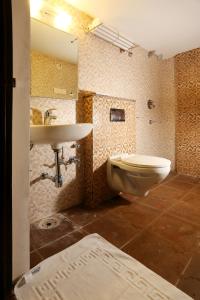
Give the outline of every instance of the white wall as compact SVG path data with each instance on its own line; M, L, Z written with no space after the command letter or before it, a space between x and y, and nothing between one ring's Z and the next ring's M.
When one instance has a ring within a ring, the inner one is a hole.
M30 71L29 62L29 43L30 37L29 22L30 22L28 1L24 0L12 0L13 20L13 47L14 67L13 74L16 79L16 88L13 89L13 169L13 280L19 276L24 272L29 269L29 222L28 217L29 195L29 80L29 75Z

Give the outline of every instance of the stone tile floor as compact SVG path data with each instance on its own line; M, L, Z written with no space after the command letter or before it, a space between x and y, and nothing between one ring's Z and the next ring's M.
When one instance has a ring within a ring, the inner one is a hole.
M140 198L128 195L123 195L103 204L95 210L89 210L79 206L56 215L62 220L58 227L51 229L39 229L36 223L31 225L31 268L44 259L62 250L78 241L86 235L96 232L115 245L176 286L195 299L200 299L200 179L175 174L171 174L164 182L152 190L147 197Z

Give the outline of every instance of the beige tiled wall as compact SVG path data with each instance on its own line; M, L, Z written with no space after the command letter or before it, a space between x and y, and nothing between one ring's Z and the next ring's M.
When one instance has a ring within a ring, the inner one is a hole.
M77 65L44 54L34 50L34 52L32 49L31 54L31 96L43 97L59 99L77 99L77 75L78 77L77 70ZM67 90L64 95L55 93L54 88ZM73 96L69 95L73 92Z
M177 55L175 59L175 72L176 84L177 102L176 125L176 149L177 169L179 173L191 175L196 176L200 176L200 48L190 51Z
M127 129L132 139L127 149L131 149L139 153L153 155L159 155L171 159L174 166L174 103L175 99L173 81L173 60L163 61L159 61L156 57L148 58L146 51L140 48L134 50L133 57L128 57L126 53L120 54L119 49L90 35L80 43L79 64L79 78L80 88L84 90L91 89L101 95L103 94L108 96L112 99L116 96L118 105L125 105L124 99L131 99L136 100L134 111L136 118L136 130L128 125ZM31 207L30 212L32 221L47 216L64 207L68 207L74 205L82 200L81 190L84 186L77 185L76 172L75 166L70 166L67 172L63 171L66 182L61 194L59 189L55 188L51 182L47 181L38 183L31 188ZM43 112L50 107L56 107L60 116L57 122L76 122L75 112L76 102L71 101L43 99L33 97L31 100L31 106L38 108ZM47 171L47 168L42 166L45 162L50 163L53 159L53 153L49 146L35 146L31 153L31 178L36 177L42 171ZM94 103L98 103L96 109L96 113L99 110L98 118L93 119L95 127L103 111L103 106L108 103L102 95L97 101L96 97ZM156 107L153 111L148 110L146 104L149 98L155 101ZM109 151L114 152L115 151L124 152L126 148L120 148L119 144L113 144ZM73 154L73 150L68 145L66 148L66 156ZM99 176L101 168L98 165L99 171L95 171L95 179ZM62 203L62 208L58 202L58 194ZM104 144L105 149L101 146L102 152L109 147ZM156 122L151 125L149 123L150 119ZM101 156L99 152L93 155ZM100 126L98 130L104 132ZM105 165L101 169L105 171ZM99 200L101 196L96 196ZM109 154L105 151L106 156Z
M166 157L171 160L172 164L172 169L175 169L176 165L175 158L175 118L176 96L175 88L174 73L174 59L172 58L167 60L162 60L160 68L160 85L161 83L160 90L161 88L160 95L160 114L158 118L160 122L157 124L160 125L160 140L159 144L160 146L158 154L162 156Z
M169 158L172 163L172 169L175 169L175 101L174 70L174 64L173 59L168 60L158 61L154 58L150 62L145 57L146 63L141 67L140 71L145 75L143 79L143 89L137 94L136 101L136 151L141 154L154 155ZM148 99L153 99L155 106L152 110L148 109L147 104ZM150 119L152 123L149 123Z
M107 182L106 162L109 155L120 153L135 153L135 102L130 100L108 96L98 95L93 95L89 96L87 95L79 100L78 108L82 111L84 110L84 114L79 114L80 120L93 123L93 133L84 141L84 155L85 161L84 176L86 185L85 188L85 192L84 203L90 207L94 207L106 199L112 198L114 194L108 187ZM125 122L110 122L110 108L119 108L125 110Z
M163 156L170 159L174 169L175 163L175 108L174 63L174 59L164 60L160 60L155 56L149 58L147 51L139 47L134 49L132 57L128 57L127 53L120 53L119 49L104 41L90 34L80 41L79 60L79 88L83 90L89 90L100 94L123 98L136 100L136 152L143 154ZM147 108L147 102L150 98L153 100L156 106L152 111ZM153 121L152 125L149 124L149 120Z
M174 167L175 122L174 107L175 100L174 83L174 64L173 59L165 61L160 60L155 56L149 58L147 51L139 47L133 50L133 54L131 58L125 53L120 53L119 49L91 34L81 36L79 44L79 51L78 78L80 90L91 91L101 96L95 96L94 101L94 106L98 112L93 120L95 128L94 132L99 130L102 134L105 127L99 127L99 118L102 119L105 107L115 99L118 106L123 105L129 105L134 102L129 102L126 103L127 99L135 100L134 108L134 115L136 118L136 124L131 126L129 123L127 128L131 142L124 148L113 142L112 148L107 139L108 147L105 143L101 148L101 152L95 153L94 151L95 162L98 155L102 160L102 169L100 165L95 166L95 178L101 178L102 174L105 174L105 157L112 152L136 151L138 153L162 156L171 159ZM47 181L39 183L31 188L31 207L30 212L32 221L46 216L62 208L58 203L58 196L64 206L67 207L74 205L82 200L82 193L83 183L77 185L76 170L74 166L70 166L67 172L63 171L66 179L65 186L60 194L60 189L55 188L51 182ZM43 111L55 105L62 117L58 119L62 122L75 122L76 118L75 113L76 102L71 103L71 101L43 99L33 97L31 100L31 106L37 107ZM32 172L31 177L32 178L39 174L42 170L48 170L42 166L46 161L51 162L53 158L53 153L48 146L38 146L32 150L31 157ZM147 110L147 103L148 99L152 99L156 105L155 109L151 110ZM66 148L66 157L73 152L68 145ZM87 152L93 151L93 146L88 146ZM96 196L99 202L102 195L97 193ZM89 18L84 19L85 24L92 20ZM154 124L150 125L148 120L153 120ZM85 179L79 176L79 182ZM111 141L117 141L116 137ZM95 139L94 144L99 142ZM88 167L91 162L87 161ZM136 129L130 127L135 125ZM88 183L88 190L91 188ZM81 32L79 28L76 32ZM110 151L106 152L107 147Z
M62 173L64 180L64 184L62 188L56 188L50 180L39 181L39 182L31 186L30 191L30 220L33 222L42 218L53 214L53 213L80 203L83 199L83 194L82 189L83 185L81 173L83 166L83 161L82 159L79 167L73 164L68 166L66 171L64 166L61 166ZM47 98L43 98L31 97L31 106L39 111L44 115L45 110L54 107L57 109L55 113L58 119L51 121L57 124L70 123L76 123L76 101L68 100L63 100ZM51 165L54 161L54 154L49 145L35 145L30 152L30 180L34 180L36 178L43 172L48 172L50 175L54 175L55 170L44 165L44 164ZM66 160L71 156L76 155L76 150L70 146L74 143L64 143L64 153Z
M141 153L164 156L172 160L173 169L175 165L175 152L174 148L175 142L175 117L174 113L175 93L174 80L173 82L174 72L174 63L173 59L165 61L159 60L156 56L148 57L148 52L140 47L134 48L132 57L128 57L127 53L120 53L118 48L96 37L92 34L84 34L83 29L88 27L88 25L92 23L93 19L84 13L75 9L63 0L44 0L51 5L58 5L68 12L73 16L73 24L68 30L79 37L79 63L78 67L79 85L80 90L92 91L98 94L128 99L132 99L136 100L136 152ZM151 111L147 110L146 102L151 98L156 104L156 108ZM53 24L42 15L41 21L46 22L51 25ZM153 124L149 126L149 120L154 120Z

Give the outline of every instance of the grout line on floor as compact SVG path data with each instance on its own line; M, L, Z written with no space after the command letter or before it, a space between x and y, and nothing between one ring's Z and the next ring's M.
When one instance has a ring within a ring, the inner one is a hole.
M38 254L42 259L43 257L42 256L38 251L38 249L35 249L31 251L30 254L31 255L32 254L36 254L34 253Z
M191 256L183 269L181 273L179 278L178 279L175 284L175 286L179 286L178 285L181 279L181 276L183 276L188 268L192 260L192 257L194 256Z
M125 247L129 243L135 240L138 236L143 234L144 232L145 231L149 229L153 224L157 222L157 220L161 218L163 215L167 214L170 209L178 204L179 203L174 203L176 204L173 204L169 207L162 211L161 212L156 218L151 221L153 222L151 222L143 229L137 234L122 246L119 248L121 249ZM144 205L148 207L149 207L151 206L145 205L143 202L142 205ZM166 239L167 241L171 242L170 240ZM172 216L175 217L176 219L176 216ZM160 236L159 234L156 235ZM190 191L186 192L189 193L189 192ZM187 221L186 223L188 223Z
M167 179L166 179L162 182L158 185L160 186L161 185L164 185L168 183L169 182L170 182L179 176L179 174L175 173L177 174L171 175L171 178Z
M161 212L166 210L169 209L175 205L178 205L183 198L187 196L187 194L191 192L191 190L190 190L186 192L185 193L182 197L181 195L180 198L176 199L176 202L178 202L171 205L171 206L165 209L161 209L154 207L156 206L150 206L152 205L144 202L140 202L140 199L133 199L134 203L138 203L139 205L146 206L146 207L154 209L158 211L162 211ZM173 192L177 191L177 189L173 187L169 186L166 187L169 188L169 189L175 191ZM162 186L162 185L161 183L158 187ZM155 188L154 190L156 190Z
M46 247L47 246L48 246L54 243L55 242L59 241L60 240L65 237L66 237L75 232L80 232L81 234L81 231L79 231L83 228L79 228L74 230L70 232L69 232L66 234L65 234L58 238L45 244L38 248L37 248L32 251L31 252L31 253L35 251L39 250Z
M132 200L137 204L145 207L150 208L158 212L159 212L158 216L154 219L144 228L136 234L129 240L120 247L121 248L125 247L126 245L135 239L140 235L143 234L144 231L149 229L155 222L165 214L167 214L171 209L173 207L179 204L187 195L193 189L197 186L194 183L194 187L193 187L187 191L184 195L180 197L179 202L177 199L177 203L172 204L171 206L163 210L157 209L159 208L154 207L147 203L141 203L136 200ZM38 248L32 250L30 253L32 253L47 246L52 244L57 241L69 235L74 232L82 230L89 234L84 228L85 227L90 224L100 219L113 211L111 210L116 208L114 207L112 208L106 212L97 216L95 220L91 220L91 221L83 225L81 225L74 221L70 219L70 217L65 215L61 212L60 212L66 221L70 222L72 224L76 227L78 227L70 232L69 232L56 239L45 244ZM177 173L176 175L172 175L172 179L171 177L167 182L164 182L160 184L153 189L154 190L161 186L166 186L170 189L174 190L178 190L176 188L169 186L166 185L166 183L171 181L178 177L179 176ZM188 222L188 220L172 214L169 214L172 216L184 222L192 224L196 226L197 224L192 222Z
M180 204L181 201L184 203L187 203L183 201L185 200L181 200L183 199L192 191L190 190L188 190L188 191L184 193L184 195L180 197L177 201L178 202L171 205L171 206L163 210L163 212L167 212L169 210L173 207ZM160 210L156 208L151 206L152 205L149 205L145 203L140 203L140 205L143 205L148 207L153 208L157 210ZM169 187L171 189L176 190L175 188ZM134 201L136 201L135 199Z
M76 226L80 226L80 225L74 222L67 216L62 213L59 214L62 214L63 218L63 220L65 220L72 224L72 225Z
M148 228L158 220L162 214L162 213L160 214L154 219L144 228L136 234L128 241L121 246L120 249L124 248L127 244L135 240L138 236L143 234L147 229L148 231Z
M199 192L194 192L193 189L194 191L199 183L195 183L194 185L190 190L190 192L195 193L199 194L197 193Z
M83 227L88 225L100 219L108 213L109 211L102 214L98 215L100 216L94 217L96 218L83 225L81 225L74 221L69 218L71 217L67 216L66 219L69 220L73 225L77 226L80 226L80 228L84 228Z
M199 223L196 223L185 218L177 215L174 213L169 213L170 216L181 221L194 226L197 227L199 227L200 225Z

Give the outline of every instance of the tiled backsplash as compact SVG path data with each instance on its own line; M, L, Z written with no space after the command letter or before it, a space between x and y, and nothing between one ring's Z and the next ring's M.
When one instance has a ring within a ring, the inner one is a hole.
M85 188L85 192L84 203L90 207L96 207L100 202L113 197L114 193L109 188L107 182L106 162L109 155L116 153L135 153L135 102L133 101L114 97L98 95L92 94L94 95L87 95L80 100L78 104L78 110L80 109L83 114L79 114L80 121L89 122L93 122L93 133L89 137L85 139L84 146L84 160L85 158L84 176L86 185ZM125 109L125 122L110 122L110 109L112 108Z
M69 32L75 34L79 39L78 86L80 90L92 91L99 94L128 99L136 99L136 134L136 151L139 153L162 156L170 159L174 169L175 163L175 98L174 75L174 63L173 59L165 60L161 60L155 55L149 58L146 50L140 47L133 48L133 54L131 58L126 53L120 53L119 48L114 46L91 34L85 34L82 28L86 28L94 20L84 13L75 9L69 5L64 0L60 0L59 5L70 14L74 16L73 26L69 28ZM156 104L156 108L151 112L145 109L148 99L153 99ZM46 22L50 25L53 25L43 14L41 21ZM46 0L46 2L55 5L55 0ZM154 119L152 125L149 125L149 119Z
M81 161L80 168L73 165L68 166L67 172L62 165L62 172L64 179L64 186L60 189L56 188L52 182L48 180L40 181L30 187L30 219L31 223L43 218L63 209L73 206L83 201L88 206L92 207L105 200L113 196L113 192L107 187L106 166L107 156L117 152L119 153L126 152L131 153L135 152L135 102L129 100L106 96L94 95L81 98L78 102L66 100L57 100L31 97L31 107L42 114L49 108L56 107L57 120L52 121L58 124L67 123L81 122L91 122L94 124L93 133L89 135L86 139L80 142L81 147L79 153ZM35 145L30 152L30 180L37 178L43 171L53 175L54 171L43 164L51 165L54 160L54 153L49 145ZM110 122L110 108L116 108L125 109L125 122ZM76 154L74 149L70 147L73 143L64 143L64 153L66 158ZM37 122L38 118L33 119L33 123Z
M83 185L81 173L83 167L83 163L81 160L80 168L73 164L68 166L66 171L64 166L61 166L62 174L64 178L64 184L61 189L54 186L54 183L49 180L43 180L31 186L30 191L30 219L31 223L42 218L53 214L53 213L72 206L81 202L83 195L82 189ZM56 108L57 119L52 121L57 124L70 123L76 123L76 101L66 100L62 100L47 98L43 98L31 97L31 107L38 110L44 115L44 112L49 108ZM30 152L30 181L36 178L43 172L47 172L52 175L56 171L43 165L45 164L51 165L54 161L54 154L50 146L51 145L35 145ZM70 147L74 143L64 143L64 154L66 159L70 156L76 155L76 150Z
M86 152L94 151L94 158L93 162L86 160L86 165L94 174L95 189L99 183L98 179L105 175L105 158L114 152L137 152L142 154L163 156L170 159L174 162L174 143L175 133L174 129L175 109L174 76L173 60L159 61L156 57L148 58L146 51L139 47L135 49L132 57L128 57L126 53L120 54L119 49L89 34L80 42L79 55L79 87L83 90L89 90L109 96L94 96L93 102L85 101L85 118L94 123L94 133L99 135L92 145L88 142ZM57 189L48 179L31 186L30 216L31 222L35 221L63 208L69 207L82 201L84 197L82 192L84 177L80 175L84 167L82 158L81 169L77 170L74 165L70 165L67 171L63 170L65 183L63 189ZM76 101L31 97L31 107L36 108L44 114L46 109L56 107L58 118L55 123L76 122ZM51 164L54 159L53 152L48 144L43 146L35 146L30 153L31 180L39 176L41 172L53 172L43 165L44 163ZM128 122L126 135L132 138L124 144L122 133L125 128L123 122L108 124L109 118L109 110L111 106L115 108L124 108L132 111L133 122ZM75 155L74 150L70 148L71 143L65 143L65 156ZM146 104L149 99L153 99L156 105L153 111L148 110ZM96 191L97 202L104 198L103 189ZM42 121L41 114L37 114L37 123ZM108 132L113 134L113 138L109 141ZM149 118L156 122L151 125L149 123ZM125 99L135 99L135 103ZM136 130L134 120L135 116L140 118L136 118ZM87 184L88 192L92 186ZM91 114L91 110L94 110L95 114ZM86 199L90 205L91 201ZM97 147L98 151L92 148ZM89 111L91 115L86 114Z
M77 65L68 62L39 52L31 50L31 96L53 98L58 99L56 98L63 99L77 99ZM64 92L64 94L57 94L54 89L60 90Z
M146 50L140 47L134 48L132 58L125 53L120 53L119 49L89 33L83 40L80 40L79 55L79 89L91 91L101 94L122 99L132 99L136 100L136 151L141 154L163 156L171 160L173 169L175 165L175 97L174 74L174 59L163 60L159 60L156 55L149 58ZM151 110L147 109L147 103L148 99L152 99L156 105L155 109ZM151 126L148 120L153 120Z
M57 111L57 124L68 123L73 123L77 121L92 122L94 126L93 132L85 140L80 142L81 148L79 154L81 158L81 166L69 165L67 172L62 165L64 180L64 186L60 189L56 188L53 183L48 180L41 181L31 186L30 199L30 221L32 222L52 214L57 211L74 205L84 200L85 204L91 207L111 196L112 192L108 188L106 180L106 160L109 155L118 152L136 152L142 154L162 156L170 159L174 169L175 163L175 111L176 103L174 73L174 59L160 60L155 56L149 58L146 51L139 47L133 50L133 54L131 58L125 53L120 53L119 49L91 34L84 35L81 29L77 26L74 32L80 37L78 73L79 89L93 91L77 101L62 100L47 98L31 97L31 105L33 109L33 123L42 123L42 117L47 109L55 107ZM175 67L177 98L176 149L178 173L200 176L199 170L200 144L199 124L200 108L200 87L199 82L200 72L200 48L192 51L178 55L175 59ZM43 172L53 173L53 169L44 166L44 164L51 164L54 160L54 154L49 145L35 145L30 153L30 176L31 181ZM110 108L125 108L126 122L110 122ZM65 143L65 156L75 155L75 150L70 147L73 143ZM79 12L77 16L83 19L84 26L91 22L91 18ZM150 99L154 101L156 107L152 110L148 110L146 102ZM128 100L133 98L136 102ZM62 4L67 5L61 0Z

